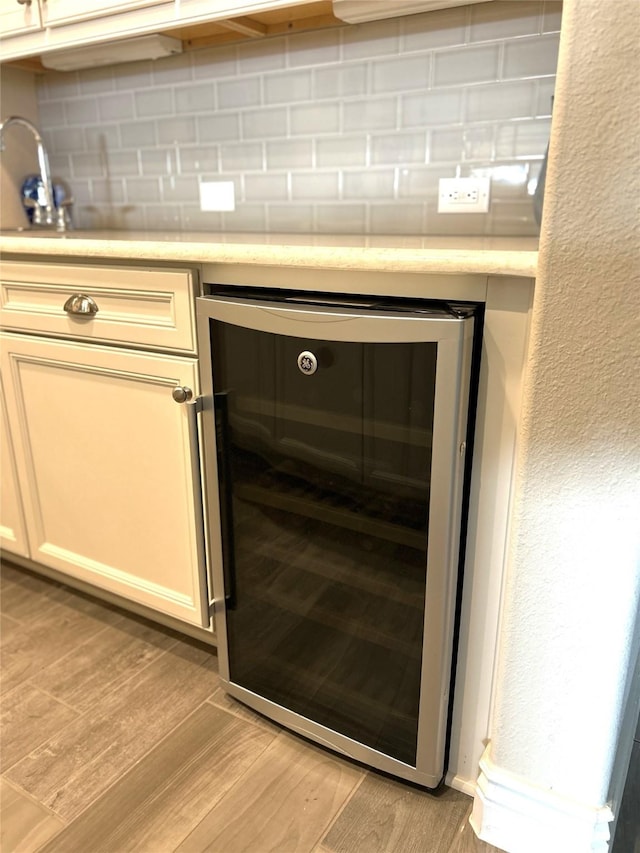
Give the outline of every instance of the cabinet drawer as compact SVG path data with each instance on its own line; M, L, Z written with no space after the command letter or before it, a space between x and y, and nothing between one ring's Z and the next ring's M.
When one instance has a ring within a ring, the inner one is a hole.
M134 267L46 264L3 261L0 274L0 322L4 328L103 342L121 343L141 347L195 353L194 296L194 277L192 271L185 269L161 269ZM74 314L72 305L65 310L65 305L72 296L88 296L87 307L96 313Z

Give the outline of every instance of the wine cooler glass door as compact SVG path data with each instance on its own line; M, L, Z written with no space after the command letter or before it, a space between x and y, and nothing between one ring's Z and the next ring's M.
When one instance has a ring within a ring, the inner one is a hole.
M387 318L330 313L316 320L312 311L253 308L259 319L239 322L229 303L203 300L217 316L208 317L218 493L224 610L217 622L222 655L221 673L231 692L243 699L260 696L259 710L284 709L308 735L336 733L336 747L365 760L380 754L387 770L399 765L420 769L422 740L441 740L448 682L443 673L450 665L450 638L455 570L451 537L457 488L464 344L470 321L453 319ZM442 564L433 569L431 549ZM438 446L443 429L450 435Z

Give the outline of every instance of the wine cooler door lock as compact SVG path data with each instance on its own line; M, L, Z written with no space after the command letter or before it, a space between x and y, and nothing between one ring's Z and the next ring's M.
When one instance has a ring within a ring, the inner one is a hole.
M303 351L298 355L297 362L298 366L301 372L306 375L312 375L317 371L318 365L316 356L311 351Z

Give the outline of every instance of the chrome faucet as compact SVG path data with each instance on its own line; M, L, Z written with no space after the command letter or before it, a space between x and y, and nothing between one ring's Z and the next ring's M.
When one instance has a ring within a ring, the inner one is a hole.
M70 199L65 206L55 207L53 186L51 178L48 155L40 132L32 122L25 118L18 116L12 116L0 122L0 151L4 150L4 132L10 125L19 125L28 129L34 137L37 147L37 154L43 193L43 198L36 201L31 200L33 209L33 224L37 226L54 227L60 231L65 231L69 223L67 208L71 201Z

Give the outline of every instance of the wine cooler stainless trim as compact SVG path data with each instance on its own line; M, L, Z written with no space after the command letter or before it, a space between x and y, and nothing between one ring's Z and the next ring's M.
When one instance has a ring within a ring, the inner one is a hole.
M443 776L453 641L464 466L464 445L466 434L474 319L318 306L291 307L278 303L220 297L201 297L196 300L203 402L202 418L205 437L205 474L209 515L209 544L215 596L215 615L220 677L230 694L286 726L369 765L428 787L437 787ZM290 337L361 343L437 342L438 346L433 425L433 449L427 547L425 610L416 767L410 766L323 726L231 682L229 672L225 604L225 575L223 567L213 393L214 365L211 358L209 324L211 319L242 327Z

